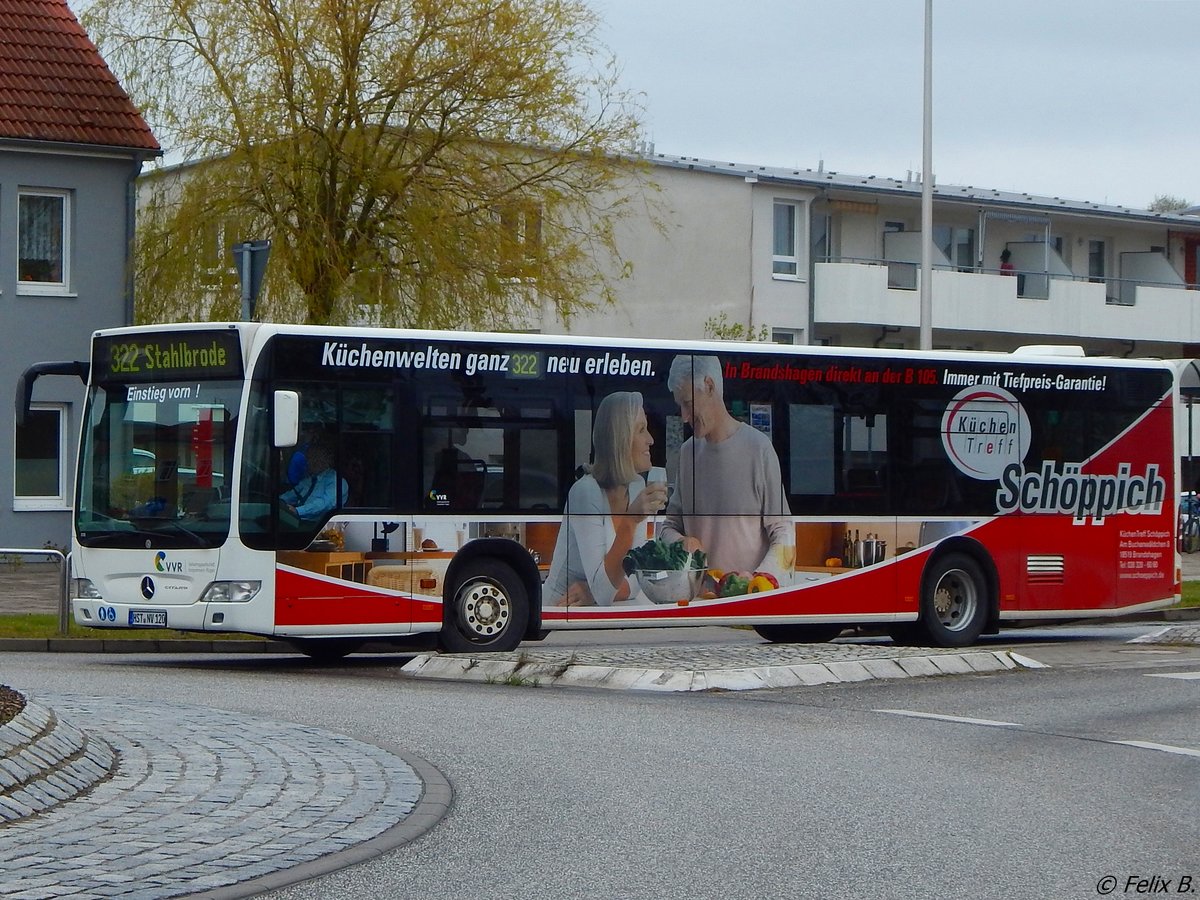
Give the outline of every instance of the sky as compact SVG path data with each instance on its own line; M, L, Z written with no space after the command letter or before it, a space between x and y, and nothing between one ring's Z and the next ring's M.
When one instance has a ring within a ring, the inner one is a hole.
M1200 37L1200 0L933 0L932 168L936 182L1143 208L1161 194L1200 204L1200 108L1195 63ZM602 21L599 38L616 56L624 86L641 94L648 137L657 153L758 165L806 168L901 179L921 169L925 0L589 0Z

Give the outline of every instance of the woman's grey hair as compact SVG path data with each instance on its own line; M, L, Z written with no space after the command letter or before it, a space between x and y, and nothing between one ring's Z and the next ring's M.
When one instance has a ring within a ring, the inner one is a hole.
M632 441L637 415L644 405L641 392L615 392L603 398L597 408L592 437L594 457L592 475L600 486L605 489L627 484L637 476L632 457Z
M720 359L713 355L700 355L682 354L676 356L672 361L667 380L668 389L673 393L686 384L703 385L705 378L711 378L714 386L715 396L719 398L723 396L723 379Z

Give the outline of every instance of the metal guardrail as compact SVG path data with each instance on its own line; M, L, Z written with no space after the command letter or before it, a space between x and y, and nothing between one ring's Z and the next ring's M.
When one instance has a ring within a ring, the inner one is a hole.
M69 555L54 549L0 548L0 556L38 556L56 559L59 565L59 587L60 591L58 609L58 626L60 636L66 636L68 632L69 614L69 576L70 572Z

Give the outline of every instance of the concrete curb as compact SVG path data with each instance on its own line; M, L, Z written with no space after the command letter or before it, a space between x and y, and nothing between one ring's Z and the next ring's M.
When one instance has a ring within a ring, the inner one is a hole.
M972 650L960 652L823 661L808 660L792 663L691 669L634 665L540 662L531 654L501 659L422 653L403 667L402 671L411 677L432 679L537 686L572 686L665 692L733 691L806 686L833 683L1002 671L1020 668L1043 668L1042 664L1009 651Z
M60 720L53 711L27 700L24 709L13 719L0 727L0 823L12 822L50 809L83 794L111 775L117 763L118 756L109 744Z

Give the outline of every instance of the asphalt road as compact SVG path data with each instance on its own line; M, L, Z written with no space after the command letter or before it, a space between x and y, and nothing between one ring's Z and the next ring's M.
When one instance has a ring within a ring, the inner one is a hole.
M147 657L11 654L4 659L3 679L30 689L197 704L301 723L399 746L439 767L456 794L448 815L423 838L377 859L271 895L278 898L655 898L1094 898L1116 878L1116 895L1136 894L1137 878L1158 876L1200 890L1200 718L1200 648L1161 648L1123 643L1146 626L1109 627L1021 640L1015 649L1055 666L1046 670L728 694L660 694L415 681L399 677L400 657L358 658L332 668L279 657Z

